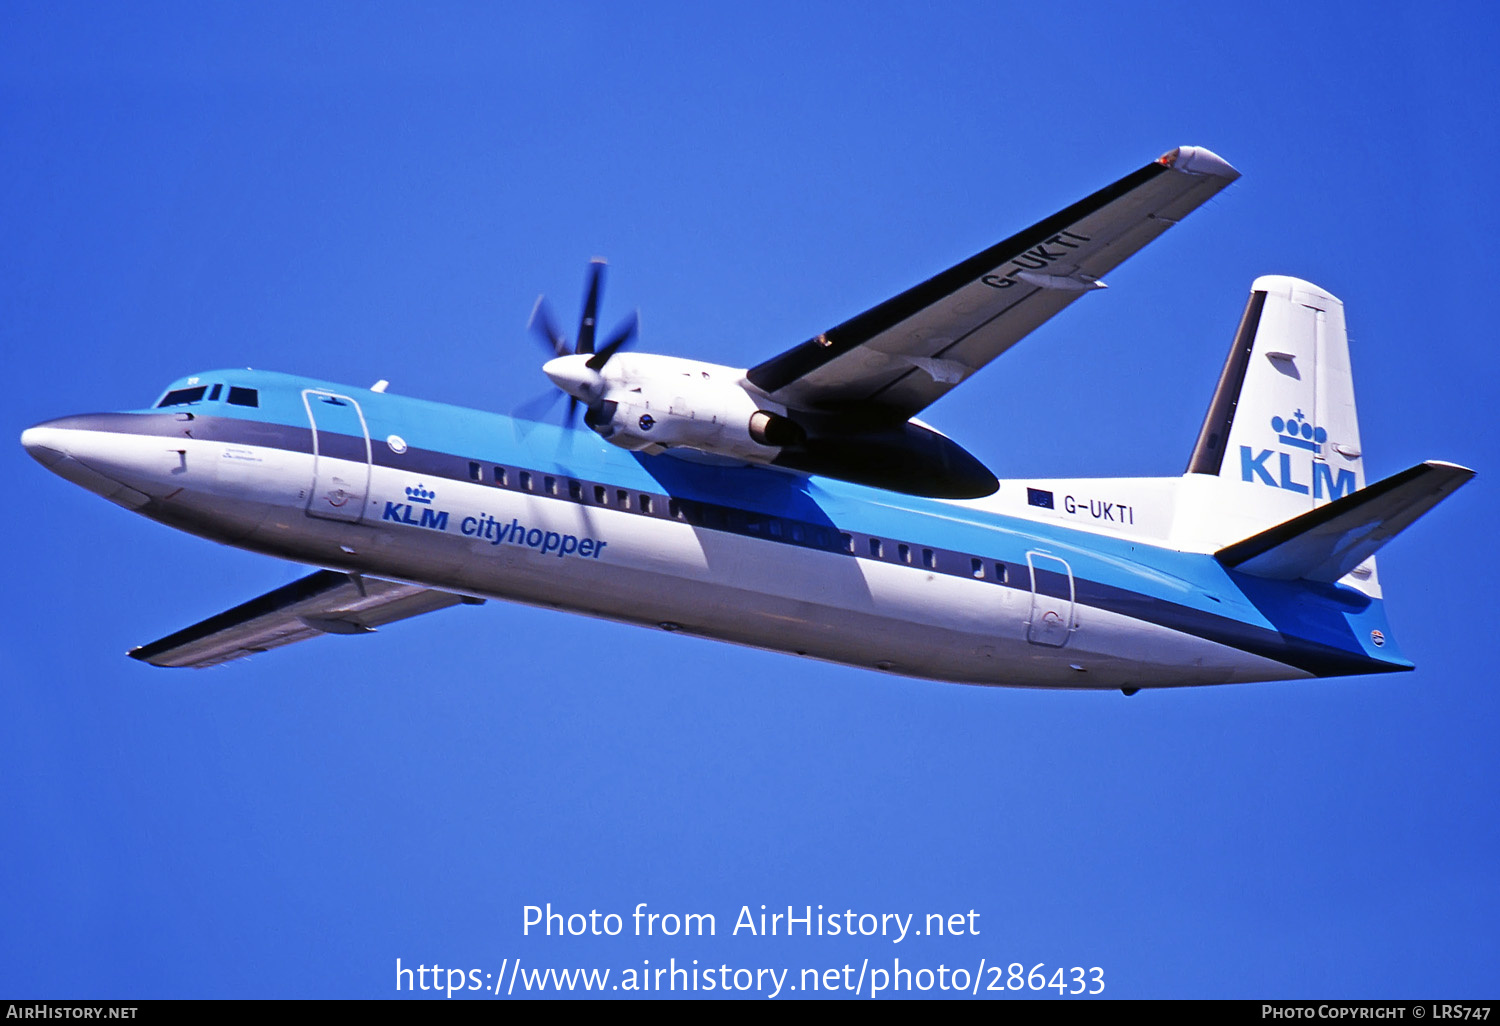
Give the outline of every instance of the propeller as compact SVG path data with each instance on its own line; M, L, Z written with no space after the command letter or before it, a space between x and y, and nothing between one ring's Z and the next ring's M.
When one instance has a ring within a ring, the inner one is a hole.
M603 284L604 260L597 258L591 261L587 272L585 298L575 347L571 345L558 327L544 296L538 296L528 327L553 357L543 367L548 376L569 399L564 425L572 428L579 405L592 406L602 398L604 383L600 373L611 358L634 341L639 327L638 313L627 318L596 351L596 322ZM544 415L558 397L548 396L538 415ZM524 404L516 413L537 409L535 400Z

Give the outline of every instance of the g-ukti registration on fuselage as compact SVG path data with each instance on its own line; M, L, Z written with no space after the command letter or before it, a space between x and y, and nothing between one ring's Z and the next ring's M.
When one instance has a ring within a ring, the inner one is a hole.
M921 678L980 684L1119 689L1315 677L1408 669L1385 620L1375 551L1473 475L1456 465L1428 461L1367 486L1341 301L1309 282L1274 275L1256 280L1185 474L1175 478L1004 480L916 415L1070 303L1105 286L1103 276L1239 176L1207 149L1182 146L1036 225L748 370L633 351L634 319L596 345L602 264L592 264L578 339L570 345L540 301L532 320L548 347L547 375L569 398L562 426L360 388L259 370L206 371L175 381L150 409L59 418L25 431L22 444L51 471L149 518L220 542L322 568L300 580L130 652L153 665L205 667L322 634L362 634L403 617L490 598L524 602Z

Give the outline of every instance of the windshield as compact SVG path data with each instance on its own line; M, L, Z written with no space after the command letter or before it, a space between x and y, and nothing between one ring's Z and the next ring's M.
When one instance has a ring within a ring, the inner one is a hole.
M158 402L157 408L194 403L202 400L206 392L206 386L193 387L171 390Z

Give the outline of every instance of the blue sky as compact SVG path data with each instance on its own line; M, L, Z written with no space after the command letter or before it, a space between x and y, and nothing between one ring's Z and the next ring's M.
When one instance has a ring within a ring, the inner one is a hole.
M636 968L666 963L788 968L1005 964L1102 967L1108 996L1493 996L1500 963L1494 602L1495 326L1495 15L1488 5L1124 5L1065 11L1003 5L768 5L736 11L668 5L132 5L10 4L0 11L0 342L9 432L63 414L144 406L168 380L202 368L250 365L508 411L547 387L524 322L539 291L570 321L589 256L611 260L604 321L641 308L644 349L744 366L797 343L1184 143L1212 147L1245 177L1112 275L1110 290L1079 303L927 413L1002 476L1172 475L1182 471L1251 280L1264 272L1308 277L1345 300L1371 477L1436 457L1476 467L1481 476L1380 555L1392 627L1418 671L1381 677L1142 693L1056 693L929 684L496 602L417 619L361 640L329 638L210 672L161 671L124 659L123 651L302 575L306 570L169 531L50 476L15 444L0 449L11 496L5 616L0 617L0 996L390 996L402 965ZM979 936L890 940L729 936L740 907L978 914ZM715 914L719 935L704 939L523 937L524 905Z

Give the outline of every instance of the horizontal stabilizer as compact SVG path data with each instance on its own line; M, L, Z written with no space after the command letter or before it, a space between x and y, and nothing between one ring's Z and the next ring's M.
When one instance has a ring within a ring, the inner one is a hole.
M1216 558L1227 567L1259 577L1288 580L1300 579L1332 583L1351 572L1386 543L1474 476L1474 471L1453 464L1428 461L1217 551Z
M130 650L129 656L158 666L203 668L324 634L359 634L372 632L377 626L462 603L476 604L484 601L437 590L321 569L313 574L149 644Z

